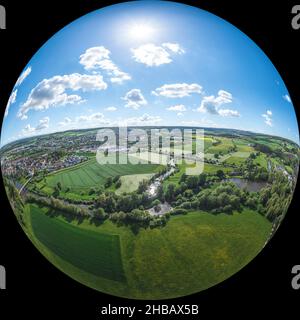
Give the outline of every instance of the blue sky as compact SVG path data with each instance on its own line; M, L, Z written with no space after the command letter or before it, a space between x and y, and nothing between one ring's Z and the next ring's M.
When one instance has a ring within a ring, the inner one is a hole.
M34 56L23 71L14 88L6 109L1 136L1 145L29 136L71 129L80 128L125 125L183 125L207 127L232 128L276 135L299 141L297 120L289 94L280 76L270 61L254 43L237 29L223 20L207 12L185 5L167 2L153 1L138 1L107 7L87 15L67 26L48 41Z

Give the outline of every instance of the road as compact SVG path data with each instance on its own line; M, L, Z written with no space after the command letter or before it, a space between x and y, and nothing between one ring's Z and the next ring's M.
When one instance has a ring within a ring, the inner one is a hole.
M26 186L31 180L33 177L30 177L24 184L20 189L19 192L19 196L21 194L23 190Z

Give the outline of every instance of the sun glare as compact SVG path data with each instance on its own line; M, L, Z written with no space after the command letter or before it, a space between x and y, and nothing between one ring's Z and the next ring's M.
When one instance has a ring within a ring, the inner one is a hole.
M129 27L129 34L131 38L138 39L145 39L149 38L153 35L155 30L154 29L153 27L147 24L142 23L138 24L135 24Z

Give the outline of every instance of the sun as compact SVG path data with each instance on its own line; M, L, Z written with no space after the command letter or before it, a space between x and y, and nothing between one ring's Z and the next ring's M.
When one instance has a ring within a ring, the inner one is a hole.
M149 24L145 23L138 23L131 25L129 28L129 36L134 39L139 40L145 39L149 38L153 36L155 31L154 27Z

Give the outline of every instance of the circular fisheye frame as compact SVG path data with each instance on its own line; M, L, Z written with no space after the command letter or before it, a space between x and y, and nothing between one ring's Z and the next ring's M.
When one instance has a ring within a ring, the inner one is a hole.
M216 16L200 9L178 3L153 1L139 1L113 5L91 13L73 22L50 39L32 58L17 81L7 104L1 135L1 167L5 188L12 208L25 233L40 252L56 267L84 285L115 296L138 299L162 299L178 297L200 292L225 280L245 266L260 252L278 228L288 209L296 185L299 163L299 141L297 120L290 96L279 74L265 54L246 36L230 24Z

